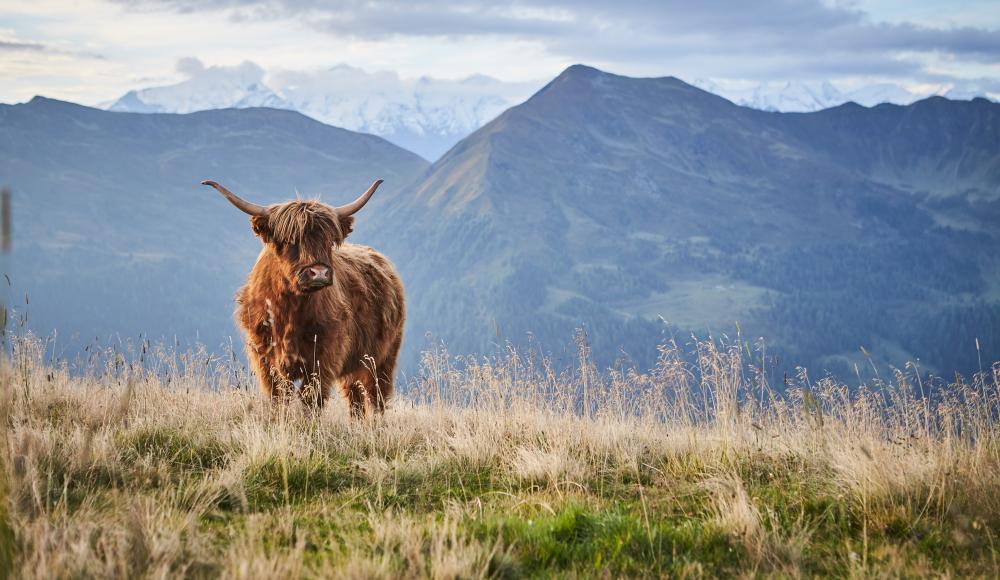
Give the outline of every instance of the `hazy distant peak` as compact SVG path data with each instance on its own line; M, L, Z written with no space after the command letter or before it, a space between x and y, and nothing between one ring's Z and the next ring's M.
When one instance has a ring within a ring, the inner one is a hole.
M850 87L840 87L835 83L828 80L818 81L768 81L764 82L730 81L700 78L694 80L693 84L705 90L724 97L739 105L761 110L777 112L810 112L834 107L851 102L866 107L872 107L884 103L907 105L937 93L931 92L917 93L897 84L882 82ZM967 100L975 96L984 96L988 94L985 90L963 87L964 88L938 89L946 97L959 100Z

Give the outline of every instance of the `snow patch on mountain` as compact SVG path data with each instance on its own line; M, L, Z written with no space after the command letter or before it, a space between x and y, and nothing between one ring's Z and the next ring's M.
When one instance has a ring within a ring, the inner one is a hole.
M884 103L907 105L923 98L939 95L956 100L968 100L978 96L995 100L998 96L973 83L960 86L951 85L925 86L912 90L900 85L891 83L873 83L841 88L829 81L756 82L709 79L695 79L692 84L702 89L724 97L737 104L765 111L796 112L811 112L852 102L868 107Z

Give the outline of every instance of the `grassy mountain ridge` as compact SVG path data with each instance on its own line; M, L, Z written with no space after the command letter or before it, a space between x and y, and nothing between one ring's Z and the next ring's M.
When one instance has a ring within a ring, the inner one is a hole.
M970 101L951 101L942 97L931 97L907 106L884 104L873 108L845 105L801 117L787 116L789 130L807 134L822 134L824 139L812 139L811 145L843 163L888 184L943 195L953 195L960 192L994 200L1000 197L1000 157L997 153L997 143L1000 138L1000 114L997 104L979 97Z

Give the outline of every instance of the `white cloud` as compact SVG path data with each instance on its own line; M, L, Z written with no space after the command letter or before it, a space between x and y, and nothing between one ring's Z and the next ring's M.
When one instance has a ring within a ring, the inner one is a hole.
M1000 78L1000 16L981 2L954 0L954 9L930 1L868 0L848 4L840 0L734 0L702 2L623 0L613 3L595 0L520 0L504 5L478 0L348 0L332 3L315 0L126 0L115 4L100 0L42 0L0 6L0 27L16 31L18 42L64 51L58 56L45 50L0 50L0 102L23 100L36 93L94 103L115 97L131 88L179 81L197 74L199 62L233 66L250 59L266 69L320 69L342 61L369 70L392 70L407 78L425 75L455 79L479 72L513 82L552 77L570 63L583 62L624 74L764 81L796 80L889 81L910 85ZM83 54L107 56L102 63ZM178 67L176 59L191 57Z

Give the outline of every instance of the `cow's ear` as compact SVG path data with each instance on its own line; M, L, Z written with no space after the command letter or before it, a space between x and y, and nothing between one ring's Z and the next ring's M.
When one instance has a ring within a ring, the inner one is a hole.
M250 220L252 228L255 234L263 240L261 241L268 242L271 238L271 233L268 216L251 216Z
M352 216L344 216L340 217L339 216L341 233L344 239L353 231L354 217Z

